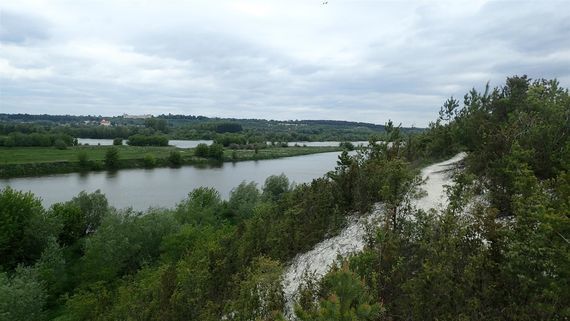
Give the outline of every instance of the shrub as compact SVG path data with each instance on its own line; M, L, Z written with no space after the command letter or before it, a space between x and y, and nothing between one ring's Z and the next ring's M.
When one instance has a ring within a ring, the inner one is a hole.
M81 168L85 168L88 167L89 164L88 155L85 151L82 151L77 155L78 159L79 165Z
M178 151L171 151L169 156L168 158L168 162L169 162L171 166L180 166L182 163L182 156L180 152Z
M60 149L58 150L63 150L67 149L67 144L61 139L56 139L54 144L55 148Z
M207 144L201 143L202 144L198 144L195 150L195 156L200 157L204 157L204 158L208 157L209 153L209 149Z
M156 166L156 160L154 156L150 154L146 155L145 156L143 159L144 167L149 168L154 168L152 167Z
M218 160L222 160L223 158L223 146L220 144L215 144L217 143L213 144L209 147L209 151L208 153L209 157Z
M113 141L113 145L118 146L123 145L123 139L121 138L114 138Z
M105 155L105 166L109 169L115 169L118 167L119 159L119 152L117 148L113 147L108 149Z
M351 151L355 149L354 144L352 144L352 142L347 141L339 143L339 147L340 147L346 150Z

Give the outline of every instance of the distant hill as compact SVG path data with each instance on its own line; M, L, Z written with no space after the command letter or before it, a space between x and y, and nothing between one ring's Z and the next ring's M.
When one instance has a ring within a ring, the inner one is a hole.
M154 117L167 120L170 124L175 126L190 123L230 122L239 123L246 127L259 127L280 125L287 126L301 126L305 125L310 126L327 126L341 128L368 128L377 131L384 131L384 125L369 123L338 120L277 120L255 119L222 118L216 117L210 117L195 115L184 115L162 114ZM28 122L51 123L68 124L89 121L98 121L105 119L117 124L144 123L144 119L128 118L121 116L81 115L61 115L39 114L14 114L0 113L0 121L9 122ZM421 131L423 128L407 127L403 127L403 131Z

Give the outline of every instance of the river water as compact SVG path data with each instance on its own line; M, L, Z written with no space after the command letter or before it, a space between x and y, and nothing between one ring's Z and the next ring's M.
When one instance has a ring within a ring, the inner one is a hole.
M285 314L291 320L295 319L293 311L294 303L297 299L299 287L303 284L306 275L318 281L327 273L333 264L337 262L338 256L345 257L362 251L365 245L366 227L371 223L377 222L384 212L381 204L376 204L373 209L368 215L360 217L353 217L346 228L338 235L320 242L310 251L297 255L286 269L283 278L283 289L286 301ZM427 167L422 170L421 175L426 181L422 188L428 193L423 197L413 201L413 205L419 209L427 210L440 207L446 203L445 186L452 184L451 176L449 170L456 163L465 157L465 153L461 153L450 159Z
M180 148L193 148L202 143L205 144L210 145L214 142L211 140L169 140L169 145L171 145ZM78 138L78 144L98 145L105 146L113 145L113 139L98 139ZM127 141L123 139L123 144L126 145Z
M144 210L150 207L172 207L186 197L190 191L201 186L212 187L219 191L222 197L227 199L231 190L239 185L243 181L254 181L261 187L268 176L284 173L291 182L302 183L309 182L334 169L339 153L333 152L268 160L252 161L246 161L234 163L224 163L218 166L185 166L178 168L128 169L112 172L99 172L60 174L35 177L0 179L0 189L8 185L17 190L30 191L42 199L44 206L50 206L55 203L69 200L81 191L93 192L98 189L107 196L110 204L117 208L131 207L136 210Z
M214 142L211 140L169 140L169 145L174 146L180 148L193 148L202 143L210 145ZM331 146L339 146L340 142L338 141L327 141L309 142L299 141L297 142L289 142L288 145L291 146L297 145L302 146L314 147ZM95 145L108 146L113 144L113 139L98 139L78 138L78 143L81 144ZM363 146L368 144L368 141L355 141L351 143L357 146ZM126 145L127 140L123 140L123 144ZM271 144L270 141L266 143Z

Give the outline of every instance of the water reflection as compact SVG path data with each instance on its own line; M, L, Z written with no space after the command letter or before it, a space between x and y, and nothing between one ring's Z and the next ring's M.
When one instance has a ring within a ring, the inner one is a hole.
M134 210L143 210L149 207L171 207L184 198L193 189L201 186L212 187L218 190L223 198L228 198L231 190L243 181L255 181L260 187L268 176L284 173L292 181L299 183L309 182L313 179L321 176L335 168L338 152L326 153L270 160L260 160L231 163L223 163L214 165L204 164L197 166L185 166L178 168L132 169L110 172L103 171L99 172L63 174L35 177L4 179L0 179L0 188L9 185L18 190L30 191L42 198L45 206L49 206L57 202L69 200L83 190L90 192L100 189L107 197L111 205L120 208L132 206Z

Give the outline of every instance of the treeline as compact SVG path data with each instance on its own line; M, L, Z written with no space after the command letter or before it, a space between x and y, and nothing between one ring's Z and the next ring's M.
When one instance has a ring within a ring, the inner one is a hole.
M167 136L161 135L142 135L138 134L134 135L128 137L127 144L133 146L168 146L169 141Z
M168 134L171 139L214 139L220 134L230 133L241 134L249 140L253 139L261 141L283 142L300 141L365 141L374 136L377 140L384 132L384 125L343 121L313 120L280 121L255 119L236 119L210 118L199 116L171 115L161 115L144 119L137 119L118 117L106 117L105 119L111 121L112 126L99 126L98 122L104 118L99 116L51 116L46 118L42 115L20 115L0 114L0 120L11 126L15 124L23 124L27 126L42 126L43 130L63 132L74 137L82 138L111 139L117 137L125 138L135 134ZM422 131L414 128L401 128L401 132L412 133ZM16 132L20 129L12 127Z
M29 114L10 114L0 113L0 121L7 121L14 122L12 121L25 122L39 122L66 123L70 122L93 121L97 121L102 119L102 116L85 116L63 115L55 115L43 114L39 115Z
M5 136L0 136L0 146L7 147L47 147L54 146L60 148L77 145L77 140L69 135L63 134L39 133L35 132L30 134L26 134L17 132L13 132Z

